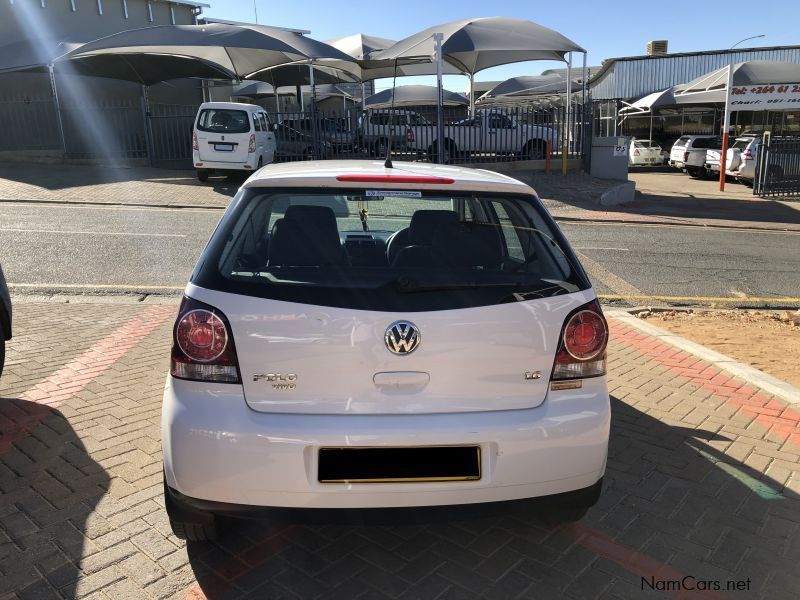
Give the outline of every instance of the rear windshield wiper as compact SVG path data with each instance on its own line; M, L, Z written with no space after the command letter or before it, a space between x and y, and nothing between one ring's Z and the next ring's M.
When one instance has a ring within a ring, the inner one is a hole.
M406 278L401 278L395 281L395 290L399 293L406 293L473 289L503 287L519 287L524 285L524 282L514 280L510 281L481 282L473 281L457 281L428 283Z

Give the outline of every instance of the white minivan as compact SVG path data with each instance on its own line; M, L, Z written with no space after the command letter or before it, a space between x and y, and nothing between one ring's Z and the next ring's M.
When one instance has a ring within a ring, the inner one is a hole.
M362 161L301 161L265 167L243 184L212 236L185 291L174 328L171 364L163 398L162 435L166 510L176 536L194 541L215 537L223 516L254 516L280 509L403 509L537 499L543 504L529 508L567 520L580 518L600 497L609 440L610 410L606 374L607 325L593 287L563 235L530 186L487 170L423 164Z
M211 172L254 171L274 160L276 148L276 138L268 115L264 109L256 105L227 102L207 102L200 106L194 125L192 136L193 160L200 181L206 181Z

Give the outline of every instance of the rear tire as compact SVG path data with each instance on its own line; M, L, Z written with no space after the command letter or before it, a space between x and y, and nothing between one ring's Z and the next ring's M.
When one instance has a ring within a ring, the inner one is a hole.
M380 159L386 157L386 153L389 145L387 139L380 138L374 142L373 147L373 152L375 157Z
M199 181L204 182L208 181L209 175L209 170L207 169L198 169L197 172L197 177Z
M164 493L165 507L173 533L178 539L194 542L212 541L217 539L219 534L217 517L211 513L201 511L185 505L174 498L169 489L164 478Z
M449 140L445 140L443 153L440 160L437 143L432 144L428 149L427 152L429 159L433 162L441 164L452 164L453 158L457 156L457 148L453 142Z
M5 351L5 334L2 323L0 320L0 376L2 376L3 369L4 365Z
M545 158L546 150L546 145L540 140L530 140L524 147L521 152L521 158L524 160L541 160Z

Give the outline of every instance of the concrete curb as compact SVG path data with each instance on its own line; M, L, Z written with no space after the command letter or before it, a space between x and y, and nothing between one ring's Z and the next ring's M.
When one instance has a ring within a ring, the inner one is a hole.
M800 406L800 390L792 385L749 365L739 362L734 359L646 322L623 310L611 310L605 312L606 316L613 318L631 327L657 338L661 341L708 362L719 369L740 378L772 395L779 397L791 405Z

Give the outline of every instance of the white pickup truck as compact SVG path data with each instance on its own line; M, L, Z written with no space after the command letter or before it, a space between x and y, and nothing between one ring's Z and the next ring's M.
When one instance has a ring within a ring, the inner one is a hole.
M418 125L409 127L408 136L408 147L420 153L424 152L432 159L446 164L458 157L476 154L514 155L524 159L545 159L548 142L551 152L557 152L559 148L559 136L556 130L546 126L521 123L505 113L491 110L476 111L476 116L443 126L443 149L442 156L438 157L437 130L436 125Z
M694 139L693 143L684 149L679 161L683 164L687 174L695 178L706 177L710 174L707 167L708 155L715 156L718 164L719 160L719 152L721 152L721 138L717 137L704 137Z

